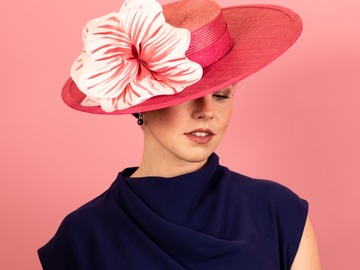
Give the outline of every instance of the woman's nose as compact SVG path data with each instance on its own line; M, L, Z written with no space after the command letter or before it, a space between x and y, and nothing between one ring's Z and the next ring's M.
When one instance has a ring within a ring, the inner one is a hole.
M208 95L194 100L194 102L193 117L199 120L209 120L213 118L215 113L214 110L214 106L212 98L212 95Z

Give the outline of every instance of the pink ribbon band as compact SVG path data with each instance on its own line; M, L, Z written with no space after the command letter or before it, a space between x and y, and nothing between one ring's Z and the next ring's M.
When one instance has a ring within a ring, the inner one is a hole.
M227 53L231 48L233 44L233 40L228 29L220 39L206 47L202 49L191 54L187 52L186 55L190 60L196 62L202 66L203 68L208 66L212 64L220 59L227 54Z
M203 68L210 65L218 60L224 56L231 48L233 44L233 40L227 26L226 22L220 8L220 11L216 18L210 22L199 29L191 33L191 42L188 50L185 55L192 61L196 62L202 66Z

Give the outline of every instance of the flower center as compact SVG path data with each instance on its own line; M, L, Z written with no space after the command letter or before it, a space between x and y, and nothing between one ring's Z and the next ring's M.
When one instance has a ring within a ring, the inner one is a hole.
M139 54L136 48L133 44L131 44L133 57L131 58L135 59L139 59Z

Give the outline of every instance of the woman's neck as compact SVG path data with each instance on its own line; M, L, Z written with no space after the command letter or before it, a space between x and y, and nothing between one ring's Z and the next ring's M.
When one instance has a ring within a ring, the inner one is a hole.
M135 171L131 177L137 177L156 176L168 178L177 176L193 172L198 170L202 168L206 164L207 160L196 161L192 161L182 160L176 157L171 158L162 156L158 152L156 156L153 154L149 155L144 152L139 168Z

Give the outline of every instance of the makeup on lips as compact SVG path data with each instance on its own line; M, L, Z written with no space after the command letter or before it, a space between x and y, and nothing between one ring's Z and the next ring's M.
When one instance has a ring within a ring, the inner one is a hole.
M197 129L184 134L191 140L191 141L200 144L206 144L210 142L214 136L215 134L209 129Z

